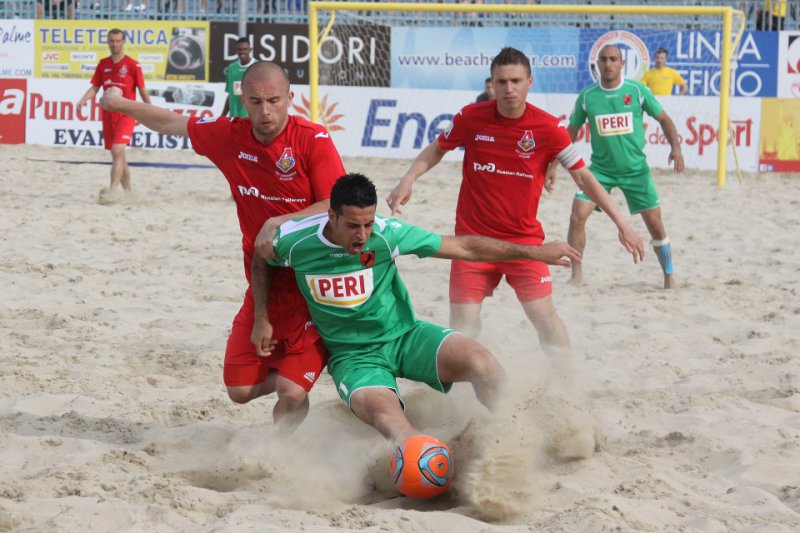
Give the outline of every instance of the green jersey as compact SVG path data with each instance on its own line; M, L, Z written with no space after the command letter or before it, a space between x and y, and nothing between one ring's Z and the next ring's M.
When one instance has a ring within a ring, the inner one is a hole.
M441 246L441 236L399 220L376 217L371 236L359 254L349 254L343 248L332 243L322 233L329 219L327 213L288 221L281 225L274 240L274 249L279 260L273 264L293 268L298 285L305 298L318 331L331 351L347 346L382 343L398 338L413 327L415 318L408 292L399 275L395 260L398 256L413 254L419 257L428 257L438 252Z
M256 59L251 59L251 61L244 66L237 60L227 66L225 70L226 78L226 92L228 93L229 113L229 117L249 117L241 101L241 82L245 72L252 64L256 63Z
M643 123L643 112L655 118L662 113L663 109L650 90L638 81L624 79L616 89L605 89L597 82L585 88L579 95L569 121L571 126L580 127L588 118L590 127L592 154L590 168L607 175L619 177L639 175L649 172L644 152L645 138Z

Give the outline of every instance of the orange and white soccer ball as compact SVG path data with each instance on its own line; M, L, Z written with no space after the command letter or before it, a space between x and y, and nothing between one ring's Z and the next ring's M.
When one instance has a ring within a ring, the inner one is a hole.
M429 435L420 434L409 437L397 446L390 461L390 471L393 481L400 492L409 497L416 498L430 498L440 495L449 487L453 480L455 472L452 455L447 445L434 437Z

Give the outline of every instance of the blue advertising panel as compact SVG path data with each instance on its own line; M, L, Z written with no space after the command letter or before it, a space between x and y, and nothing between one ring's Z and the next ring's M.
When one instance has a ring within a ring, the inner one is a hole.
M391 87L396 88L422 88L439 89L483 91L485 78L489 76L491 60L504 46L512 46L527 54L532 64L535 92L576 92L578 79L579 28L479 28L463 27L441 28L407 28L393 27L391 35L392 43L392 64Z
M615 44L621 48L626 64L622 75L638 80L653 64L656 49L665 48L669 55L667 65L678 71L687 83L690 95L715 96L719 94L720 78L721 32L690 30L676 31L582 29L580 39L580 49L579 84L580 88L597 81L596 61L599 50L606 44ZM744 32L737 56L737 67L732 81L736 96L774 97L777 91L778 32Z

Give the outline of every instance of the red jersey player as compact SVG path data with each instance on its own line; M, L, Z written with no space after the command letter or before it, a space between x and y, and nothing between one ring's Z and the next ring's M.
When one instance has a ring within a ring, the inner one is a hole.
M637 263L644 255L643 241L618 212L609 196L587 168L574 146L566 129L560 126L557 119L525 101L532 84L530 61L523 53L507 46L493 59L490 70L497 100L467 105L455 116L451 127L420 153L386 201L393 214L409 201L414 181L439 162L447 151L461 146L465 147L461 185L456 212L456 234L484 235L522 244L542 244L545 232L537 218L538 205L549 164L556 159L567 168L578 186L602 208L619 228L619 239ZM548 354L570 354L570 341L565 325L556 312L551 298L552 284L547 264L531 262L472 263L457 260L452 263L450 279L451 327L475 336L480 330L480 309L484 298L491 295L504 275L514 289L528 317L536 328L541 344Z
M287 114L292 95L284 69L272 62L258 62L248 69L242 81L242 100L250 118L191 119L159 107L130 101L120 97L119 91L107 90L101 100L104 109L125 112L153 130L166 134L189 136L196 152L209 158L225 175L236 203L243 239L245 272L249 282L251 262L256 249L264 256L271 254L271 239L277 226L289 219L327 211L331 186L344 172L342 162L326 128ZM269 298L269 321L274 329L271 336L278 343L268 348L257 347L250 341L255 315L251 289L247 290L242 307L234 320L225 355L224 378L230 398L239 404L276 391L278 399L273 412L276 421L291 428L304 419L308 409L307 394L318 378L325 364L327 354L309 316L307 307L289 269L276 269Z
M101 86L105 91L110 87L116 87L120 89L124 98L135 100L137 88L143 101L149 103L149 97L145 91L145 83L140 64L124 54L125 35L121 29L111 29L106 36L111 55L100 61L91 80L91 86L77 103L78 108L93 99ZM125 191L131 191L130 172L126 156L126 146L130 143L136 121L122 113L104 112L102 116L104 147L112 153L111 179L108 194L113 196L121 184ZM101 191L101 201L109 199L105 191Z

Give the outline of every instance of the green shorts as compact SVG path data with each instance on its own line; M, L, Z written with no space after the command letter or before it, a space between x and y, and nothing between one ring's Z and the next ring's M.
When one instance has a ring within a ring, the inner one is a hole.
M331 350L328 368L342 400L350 407L350 398L356 390L368 387L381 387L393 389L402 403L396 380L399 377L424 383L441 392L449 392L452 383L442 383L438 378L437 360L438 352L445 338L455 332L451 329L418 320L410 330L394 340L384 343L338 347Z
M613 188L618 187L623 193L627 202L630 214L635 214L660 206L660 201L656 189L655 184L649 171L635 176L617 177L613 177L591 168L593 174L606 191L610 193ZM584 194L582 190L578 190L574 198L591 202L592 200Z

